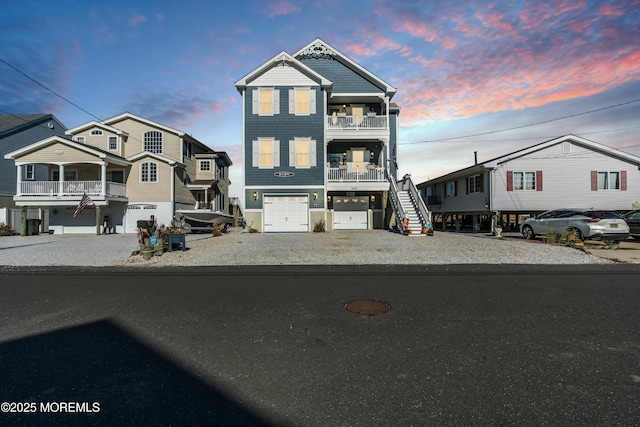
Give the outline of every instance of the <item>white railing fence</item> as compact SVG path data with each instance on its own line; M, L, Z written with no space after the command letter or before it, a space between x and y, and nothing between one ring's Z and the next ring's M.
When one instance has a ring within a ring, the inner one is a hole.
M385 171L383 167L367 168L335 168L327 167L327 177L328 181L366 182L382 182L386 181Z
M22 181L20 187L21 191L21 195L28 196L56 196L60 195L60 181ZM102 181L64 181L62 184L62 195L81 195L85 193L89 195L97 196L101 194L102 186ZM110 196L115 196L126 197L126 184L118 183L106 181L106 194Z
M329 129L348 129L352 130L363 129L387 129L387 116L356 116L337 116L328 116L327 119Z

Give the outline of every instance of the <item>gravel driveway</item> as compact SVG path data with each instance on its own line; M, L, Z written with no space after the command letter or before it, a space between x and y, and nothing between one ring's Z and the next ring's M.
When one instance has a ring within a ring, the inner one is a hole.
M568 247L554 246L512 238L501 239L481 234L476 235L436 232L434 236L408 237L382 230L362 231L334 231L323 233L285 233L277 234L245 233L238 229L231 229L230 233L217 237L206 234L186 235L186 251L177 250L145 260L140 256L130 256L139 249L135 234L107 235L42 235L23 237L18 236L0 237L0 266L85 266L89 267L112 266L161 266L270 265L384 265L403 264L407 265L480 264L603 264L611 262Z

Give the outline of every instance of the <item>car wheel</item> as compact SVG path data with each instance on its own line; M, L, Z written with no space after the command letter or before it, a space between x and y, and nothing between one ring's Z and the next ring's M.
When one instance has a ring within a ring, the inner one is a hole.
M567 231L568 234L573 236L577 239L579 240L583 240L583 237L582 233L579 229L575 228L569 228Z
M530 240L534 238L536 236L535 235L531 226L527 225L524 225L522 229L522 233L523 237L527 240Z

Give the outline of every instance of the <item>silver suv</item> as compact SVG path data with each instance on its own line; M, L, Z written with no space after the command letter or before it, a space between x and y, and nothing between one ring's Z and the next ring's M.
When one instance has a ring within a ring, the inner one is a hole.
M570 233L581 240L588 239L613 240L624 240L628 238L630 232L629 227L623 217L614 211L602 210L574 209L556 209L528 218L521 224L520 229L525 239L533 239L537 235Z

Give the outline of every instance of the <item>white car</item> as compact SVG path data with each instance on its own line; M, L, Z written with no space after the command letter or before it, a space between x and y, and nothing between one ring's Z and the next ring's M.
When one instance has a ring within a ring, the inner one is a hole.
M605 210L581 209L572 209L568 208L548 211L534 217L528 218L521 224L520 229L525 239L532 239L540 235L569 233L581 240L587 239L602 240L626 240L630 234L629 226L621 215L613 211Z

